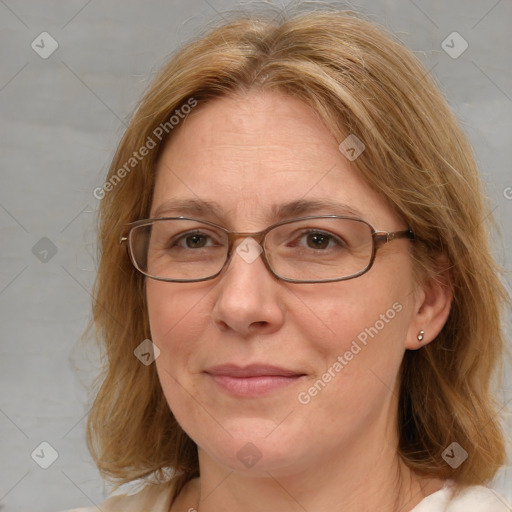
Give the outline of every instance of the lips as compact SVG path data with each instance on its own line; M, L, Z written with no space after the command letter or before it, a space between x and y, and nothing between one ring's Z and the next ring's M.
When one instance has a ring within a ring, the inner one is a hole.
M304 373L301 373L291 370L270 365L259 364L255 364L243 367L238 366L231 364L226 364L224 365L215 366L206 370L206 373L213 375L226 376L238 378L246 378L266 376L275 376L290 377L304 375Z
M265 394L284 388L296 382L306 375L304 373L293 370L271 365L259 364L255 364L243 367L230 364L209 367L205 372L222 390L236 396L253 396Z

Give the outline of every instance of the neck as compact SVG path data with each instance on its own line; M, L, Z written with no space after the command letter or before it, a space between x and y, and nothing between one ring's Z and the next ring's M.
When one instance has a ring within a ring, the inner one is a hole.
M246 512L267 512L271 510L284 510L292 512L322 512L327 511L360 512L371 510L387 512L399 510L405 512L412 510L423 498L442 487L442 481L418 477L397 458L395 446L389 445L376 450L373 459L367 456L368 446L355 446L341 458L334 456L307 470L282 473L267 471L262 474L241 474L219 465L200 450L201 477L188 484L173 510L196 510L200 512L232 512L242 510Z
M431 478L422 478L410 470L401 460L398 454L398 431L396 427L396 405L391 397L378 414L360 423L345 438L341 435L324 449L317 446L307 449L308 436L304 435L297 453L302 455L294 458L280 452L279 445L267 445L267 453L274 453L274 458L264 457L246 472L234 470L209 456L202 448L198 449L200 478L189 483L172 508L172 512L183 510L203 512L264 512L282 510L293 512L341 512L392 511L409 512L426 496L440 489L444 482Z

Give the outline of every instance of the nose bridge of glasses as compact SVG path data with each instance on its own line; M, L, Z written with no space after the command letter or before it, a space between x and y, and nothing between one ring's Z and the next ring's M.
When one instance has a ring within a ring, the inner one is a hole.
M231 253L236 241L239 240L243 240L247 238L251 238L255 240L259 244L263 247L262 243L266 233L266 231L262 231L258 232L228 232L228 241L229 253Z

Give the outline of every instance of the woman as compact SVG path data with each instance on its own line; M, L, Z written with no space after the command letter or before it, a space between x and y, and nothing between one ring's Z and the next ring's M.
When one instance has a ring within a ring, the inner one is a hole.
M109 363L88 421L88 443L102 475L120 484L140 479L149 482L139 493L111 497L99 507L104 511L251 511L509 511L504 499L485 486L504 462L504 443L489 382L501 358L503 340L499 318L506 297L487 241L488 212L471 150L452 113L415 58L382 29L349 13L318 11L297 14L282 22L260 17L231 20L178 52L153 83L128 126L101 191L100 224L101 259L95 293L94 321Z

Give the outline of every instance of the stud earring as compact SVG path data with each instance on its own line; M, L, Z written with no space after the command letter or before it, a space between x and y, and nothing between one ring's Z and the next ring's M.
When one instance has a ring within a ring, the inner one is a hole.
M417 336L418 341L421 342L423 340L425 332L422 329Z

